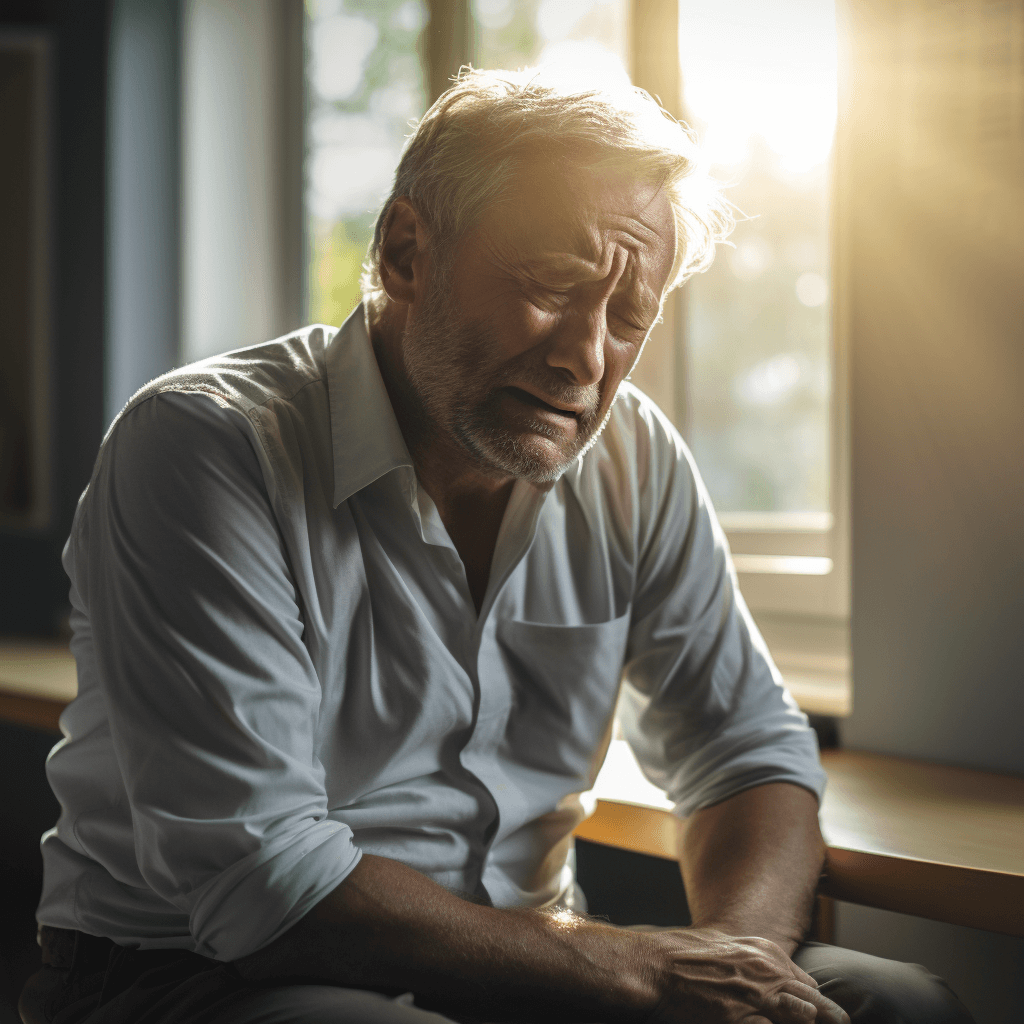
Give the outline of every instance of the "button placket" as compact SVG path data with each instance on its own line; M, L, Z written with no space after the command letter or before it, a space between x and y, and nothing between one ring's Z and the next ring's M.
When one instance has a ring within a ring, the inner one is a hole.
M549 487L539 494L534 486L518 480L500 530L493 563L498 575L492 574L475 633L476 647L471 676L475 690L476 708L474 726L460 756L463 765L474 777L490 797L494 807L494 816L485 829L479 842L479 861L477 865L477 884L482 887L488 853L500 826L503 806L508 808L522 798L509 783L498 758L498 752L512 708L513 691L497 647L496 626L502 605L501 596L520 568L534 540Z

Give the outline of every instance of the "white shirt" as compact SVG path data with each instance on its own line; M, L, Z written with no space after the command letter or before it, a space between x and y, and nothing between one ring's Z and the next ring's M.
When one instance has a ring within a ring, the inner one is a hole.
M80 694L60 719L65 737L49 756L48 773L63 814L42 842L46 877L38 920L144 948L181 947L227 961L258 949L282 933L347 876L364 851L400 860L453 890L509 907L550 905L572 888L571 841L608 743L618 697L622 727L649 779L666 790L681 816L756 784L788 780L821 795L824 783L813 732L786 692L740 596L723 536L684 443L654 404L624 383L602 436L552 485L516 481L502 524L483 606L477 616L459 555L415 474L358 309L338 332L321 326L174 371L148 385L128 403L104 441L66 548Z

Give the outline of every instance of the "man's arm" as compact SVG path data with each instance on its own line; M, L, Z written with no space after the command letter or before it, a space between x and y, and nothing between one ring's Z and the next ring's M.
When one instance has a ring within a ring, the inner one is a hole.
M365 855L351 874L298 924L268 946L235 962L240 974L251 979L315 978L336 984L388 991L415 991L418 1005L459 1016L493 1020L643 1022L683 1024L697 1020L712 1024L743 1020L752 1024L803 1024L814 1019L831 1024L848 1024L848 1019L782 951L765 940L747 940L708 930L639 933L617 928L562 911L502 910L463 901L414 870L387 858Z
M397 992L414 991L419 1006L483 1019L644 1021L658 1001L655 971L641 934L621 931L567 912L499 909L462 900L410 867L388 858L366 854L348 878L292 929L269 946L235 962L237 970L247 978L313 977L342 985Z
M804 788L786 783L773 783L747 789L715 805L696 812L679 826L680 863L694 927L711 927L733 935L759 936L771 940L791 956L809 927L815 892L824 858L824 845L818 825L816 798Z
M64 559L72 581L78 665L101 695L111 735L110 772L99 777L131 827L106 838L96 854L122 882L149 889L179 912L168 927L191 937L196 953L229 961L273 940L339 884L361 856L347 824L332 819L315 746L322 688L306 645L300 593L257 454L260 442L247 417L204 394L167 393L150 397L122 415L104 443L93 480L83 497ZM92 894L92 923L121 919L108 894ZM76 760L62 771L100 771L99 762ZM96 791L67 784L73 801ZM117 787L123 783L127 808L121 806Z

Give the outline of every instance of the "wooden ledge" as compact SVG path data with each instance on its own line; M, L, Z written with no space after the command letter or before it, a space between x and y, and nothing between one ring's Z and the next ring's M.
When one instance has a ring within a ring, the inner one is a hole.
M822 760L830 781L821 812L822 828L828 846L825 878L819 892L835 899L1023 937L1024 933L1024 779L860 752L825 751ZM645 781L623 741L615 741L596 785L597 810L575 830L578 837L637 852L675 860L676 821L663 794Z
M47 731L59 732L59 717L65 706L75 697L77 690L76 666L66 643L3 638L0 642L0 720Z

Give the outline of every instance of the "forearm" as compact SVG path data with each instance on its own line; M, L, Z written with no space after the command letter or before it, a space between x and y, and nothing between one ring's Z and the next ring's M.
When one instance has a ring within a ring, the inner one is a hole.
M386 858L365 855L350 876L286 934L261 951L236 962L242 974L255 978L301 976L343 985L393 991L415 991L419 1005L453 1013L496 1019L642 1021L657 1004L656 981L647 938L570 914L502 910L463 901L407 866Z
M824 846L817 820L817 801L806 789L786 783L772 783L748 789L716 805L699 811L680 825L680 861L692 919L695 926L713 926L734 935L757 935L774 941L791 956L809 927L816 889L824 857Z

